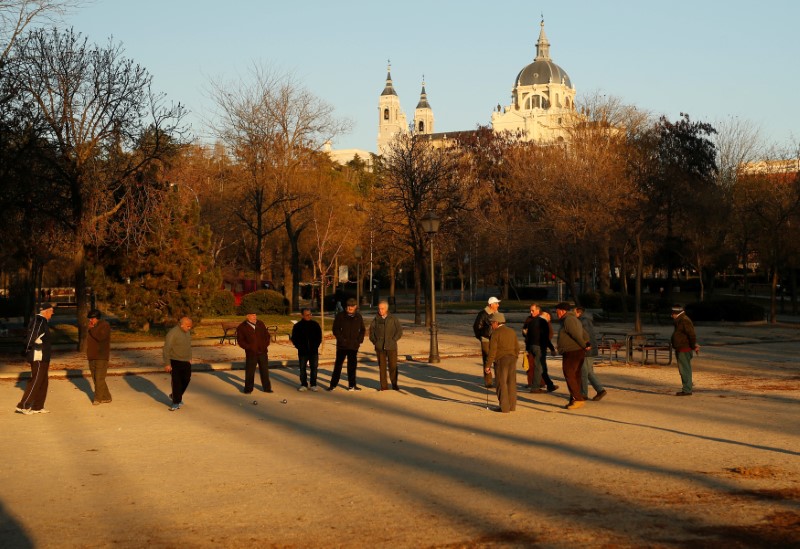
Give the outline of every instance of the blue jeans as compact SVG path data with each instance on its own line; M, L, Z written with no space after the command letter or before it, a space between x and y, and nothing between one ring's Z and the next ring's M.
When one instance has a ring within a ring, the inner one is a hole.
M306 355L298 353L300 384L305 387L308 387L307 366L310 370L310 385L313 387L317 385L317 377L319 354L315 353Z
M588 386L590 383L597 393L604 391L604 388L595 374L593 367L594 357L585 356L581 370L581 390L584 397L588 399Z
M691 393L693 389L691 360L692 358L692 352L676 352L677 362L682 384L682 392L687 393Z

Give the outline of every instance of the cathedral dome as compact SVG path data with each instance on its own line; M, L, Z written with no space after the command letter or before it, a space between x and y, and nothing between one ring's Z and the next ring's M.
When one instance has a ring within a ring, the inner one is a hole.
M533 62L522 69L518 74L514 84L514 89L518 86L528 86L554 84L564 84L567 88L572 88L571 80L565 71L559 66L553 62L550 56L550 44L546 36L544 29L544 21L542 20L540 24L541 28L538 40L536 44L536 56Z
M561 67L551 61L542 59L538 59L524 68L518 74L514 85L528 86L539 85L551 83L560 84L562 83L572 89L572 85L568 75Z

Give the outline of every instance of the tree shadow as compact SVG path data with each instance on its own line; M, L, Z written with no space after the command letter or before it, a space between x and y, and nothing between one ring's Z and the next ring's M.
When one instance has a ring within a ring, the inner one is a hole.
M23 526L14 519L6 510L4 505L0 502L0 541L0 546L5 547L21 549L26 549L36 547Z

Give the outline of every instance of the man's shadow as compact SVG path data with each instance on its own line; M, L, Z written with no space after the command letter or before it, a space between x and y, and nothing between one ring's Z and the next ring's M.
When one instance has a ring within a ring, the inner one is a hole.
M218 378L234 387L238 392L242 392L244 388L244 382L242 377L234 375L226 371L215 371L213 375Z
M138 392L146 394L152 398L157 402L167 405L171 405L172 401L167 395L145 376L131 375L124 376L125 380L132 389Z
M69 376L68 378L73 384L78 389L86 395L89 401L94 401L94 391L91 384L89 380L86 376L80 375L82 376Z

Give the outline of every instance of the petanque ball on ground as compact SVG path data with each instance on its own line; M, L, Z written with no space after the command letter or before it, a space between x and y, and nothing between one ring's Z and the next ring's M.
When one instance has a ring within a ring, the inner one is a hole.
M257 405L258 404L256 400L255 399L252 403L253 405Z
M288 400L287 399L283 399L281 402L284 404L287 404L288 402Z

